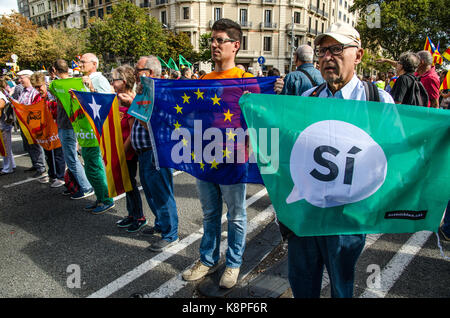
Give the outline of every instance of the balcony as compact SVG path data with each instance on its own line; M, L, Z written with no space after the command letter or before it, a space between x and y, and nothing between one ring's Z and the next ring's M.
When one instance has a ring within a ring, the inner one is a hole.
M277 0L262 0L262 5L276 5Z
M241 29L251 29L252 27L252 22L246 21L236 21L241 27Z
M211 3L223 3L226 1L224 0L211 0Z
M277 23L267 22L261 22L260 25L260 29L263 30L275 30L277 27Z
M294 23L293 28L294 34L299 33L306 33L307 29L308 29L306 25L297 23ZM292 23L290 23L286 25L286 31L290 32L292 29Z
M237 0L237 3L240 4L250 4L251 2L251 0Z
M140 8L149 8L151 7L151 3L150 1L146 1L148 2L140 3Z
M311 35L318 35L318 30L317 30L313 28L309 28L308 32L307 33Z
M156 0L156 4L157 8L159 6L166 5L168 4L168 0Z
M293 7L301 7L306 8L306 0L289 0L289 5Z
M53 19L61 17L77 12L85 12L86 7L86 3L84 6L75 6L71 5L67 7L63 8L65 9L63 10L60 8L59 10L55 10L55 7L51 12L51 18Z

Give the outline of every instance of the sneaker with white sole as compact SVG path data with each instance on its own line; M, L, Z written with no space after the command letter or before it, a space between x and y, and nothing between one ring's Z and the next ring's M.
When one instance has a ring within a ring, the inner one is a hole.
M44 176L44 177L37 179L39 183L45 184L43 183L49 183L50 181L48 176Z
M204 265L199 259L196 264L193 267L186 270L182 273L182 276L185 281L195 281L213 273L217 270L218 266L217 264L211 267Z
M240 268L234 268L226 267L226 268L221 278L219 283L219 287L224 288L230 289L236 285L240 270Z
M60 187L66 184L65 183L64 181L59 179L55 179L53 183L50 186L51 188L55 188Z
M78 192L71 196L71 199L76 200L88 197L95 194L94 190L92 189L87 192L82 192L80 189Z

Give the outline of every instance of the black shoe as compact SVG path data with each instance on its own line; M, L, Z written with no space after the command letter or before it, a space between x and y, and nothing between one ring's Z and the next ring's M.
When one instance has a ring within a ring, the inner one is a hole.
M128 216L123 219L117 222L116 223L117 226L121 228L125 228L130 226L133 222L133 217Z
M32 167L27 169L23 170L26 172L31 172L36 171L36 168L35 167Z
M128 227L127 232L133 233L138 231L149 222L145 219L137 220L133 221L131 225Z
M155 227L150 227L145 229L141 232L145 235L151 235L160 234L161 232L161 230L159 229L155 229Z
M45 170L43 171L36 171L32 176L32 178L39 178L37 179L43 178L48 176L48 175ZM47 181L48 183L48 180Z

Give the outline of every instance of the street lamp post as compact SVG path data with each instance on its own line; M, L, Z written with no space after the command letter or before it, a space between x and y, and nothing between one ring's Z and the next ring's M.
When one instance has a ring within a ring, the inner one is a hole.
M289 68L289 72L293 71L292 70L293 60L293 55L295 50L295 46L294 39L295 39L294 32L294 17L292 17L291 28L291 38L289 43L290 43L291 48L290 61Z

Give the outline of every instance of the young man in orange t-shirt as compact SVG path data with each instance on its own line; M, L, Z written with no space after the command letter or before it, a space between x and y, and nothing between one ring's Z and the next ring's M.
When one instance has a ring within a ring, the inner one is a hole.
M247 220L245 203L246 195L246 184L223 185L204 181L197 179L197 186L204 216L204 232L200 247L200 259L194 267L183 272L183 278L188 281L197 280L217 270L220 255L221 223L223 199L228 207L227 217L228 221L228 246L226 254L226 269L218 285L223 288L231 288L236 284L242 260L243 253L245 248ZM235 65L235 58L240 48L242 33L240 25L228 19L220 19L214 23L210 40L212 58L215 63L214 71L201 77L201 79L219 79L232 78L253 77L253 75L242 70Z

